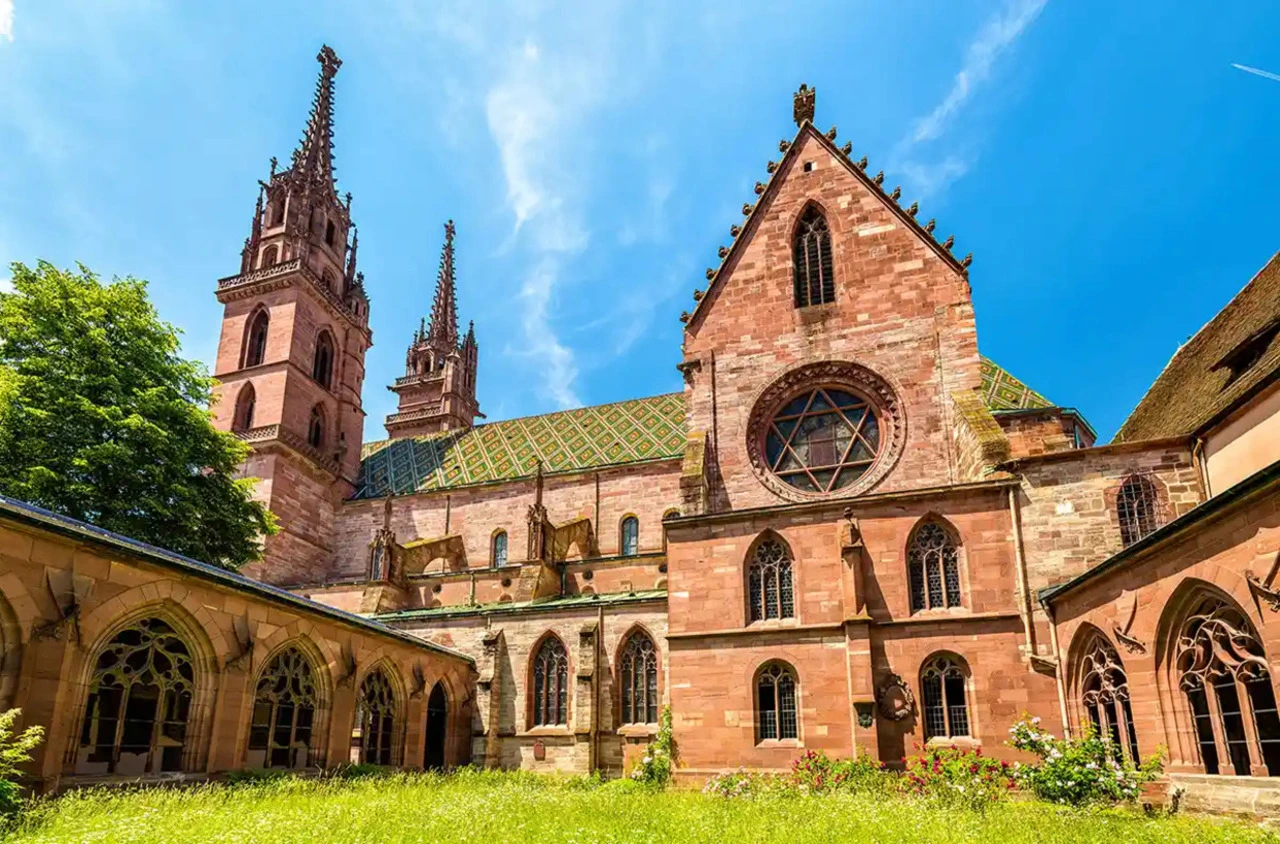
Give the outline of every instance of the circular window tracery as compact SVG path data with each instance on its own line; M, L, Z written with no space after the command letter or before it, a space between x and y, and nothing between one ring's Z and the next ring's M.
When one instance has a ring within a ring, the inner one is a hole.
M878 455L881 441L878 419L868 400L852 392L832 387L819 387L802 393L790 401L774 416L766 439L765 450L770 470L782 480L804 492L833 492L849 486L866 472Z
M859 364L841 361L821 361L802 366L787 372L761 391L754 403L747 430L747 446L753 468L764 485L783 497L800 500L863 492L881 479L901 454L906 431L896 391L887 381Z

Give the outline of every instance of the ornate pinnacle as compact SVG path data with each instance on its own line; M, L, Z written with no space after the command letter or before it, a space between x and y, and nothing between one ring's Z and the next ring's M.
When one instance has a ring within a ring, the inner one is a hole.
M451 351L458 346L458 328L457 323L454 254L453 244L455 229L453 221L449 219L445 225L445 241L442 252L435 296L432 308L428 341L439 349Z
M278 165L278 159L273 155L270 159L270 176L274 178Z
M334 77L341 65L341 61L330 47L324 44L316 58L321 65L321 72L317 84L310 115L302 140L293 155L293 175L306 181L315 181L333 188L335 184L332 159Z
M352 227L352 241L349 247L345 277L346 282L346 286L351 287L354 283L357 272L358 231L354 225Z
M793 117L797 126L803 126L805 122L812 123L815 114L816 96L816 88L811 88L802 83L799 89L793 96Z

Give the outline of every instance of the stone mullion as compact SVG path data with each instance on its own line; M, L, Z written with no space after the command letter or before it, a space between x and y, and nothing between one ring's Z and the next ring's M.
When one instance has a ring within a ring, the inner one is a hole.
M1255 718L1253 710L1253 703L1246 684L1240 680L1238 676L1233 677L1240 704L1241 716L1245 733L1250 763L1250 775L1263 777L1267 776L1267 769L1261 753L1261 747Z
M1210 724L1213 732L1215 748L1218 755L1218 766L1220 775L1227 768L1232 766L1229 744L1225 732L1225 728L1216 690L1212 685L1206 682L1204 686L1204 695L1209 713ZM1202 751L1199 745L1198 729L1196 733L1197 743L1197 748L1203 756Z

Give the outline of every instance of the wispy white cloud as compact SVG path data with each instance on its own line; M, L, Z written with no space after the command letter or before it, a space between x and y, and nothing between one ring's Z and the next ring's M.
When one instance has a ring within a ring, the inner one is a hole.
M953 152L937 163L927 164L911 159L915 147L940 139L954 122L962 116L964 107L981 85L989 79L997 59L1015 44L1018 39L1036 19L1047 4L1047 0L1010 0L1002 11L985 22L967 48L963 65L956 74L946 96L927 114L915 121L909 134L900 141L895 152L898 169L905 173L921 197L940 192L970 169L972 161Z
M525 336L524 353L537 361L543 373L543 387L549 398L562 408L578 407L582 404L573 385L579 372L574 352L562 343L550 327L549 313L559 276L556 258L547 256L526 277L520 293L523 310L522 326Z
M13 38L14 14L14 0L0 0L0 38L12 42Z
M1280 75L1248 66L1236 63L1231 63L1231 66L1242 71L1252 74L1275 81L1280 81Z

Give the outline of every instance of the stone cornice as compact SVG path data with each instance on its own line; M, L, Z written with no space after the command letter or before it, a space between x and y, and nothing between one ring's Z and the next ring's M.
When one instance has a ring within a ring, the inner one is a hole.
M325 455L297 434L277 424L261 426L234 433L239 439L253 446L266 445L278 443L306 459L319 469L335 476L342 477L342 467L338 461Z
M346 303L314 274L303 262L300 257L286 262L221 279L217 283L216 296L219 302L226 303L259 295L288 286L293 275L299 275L303 277L330 313L363 334L367 345L372 345L372 332Z

